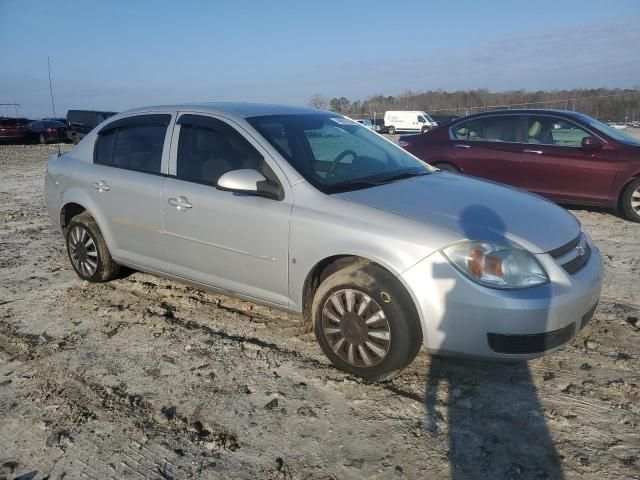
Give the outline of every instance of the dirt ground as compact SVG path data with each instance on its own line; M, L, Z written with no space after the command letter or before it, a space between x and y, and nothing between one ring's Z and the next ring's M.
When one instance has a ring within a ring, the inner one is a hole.
M138 272L101 286L80 281L69 265L60 234L52 230L43 202L43 172L46 158L57 146L0 146L0 478L197 478L368 479L408 478L499 479L640 479L640 224L633 224L608 211L573 209L601 250L605 265L604 295L593 320L572 343L551 356L525 363L511 365L433 358L422 351L414 363L393 381L370 385L330 367L312 336L299 334L296 317Z

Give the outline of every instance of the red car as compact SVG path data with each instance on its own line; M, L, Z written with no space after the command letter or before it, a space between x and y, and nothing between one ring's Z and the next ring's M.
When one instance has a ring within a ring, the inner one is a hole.
M31 121L24 118L0 118L0 143L22 143L26 140L28 133L27 124Z
M640 141L590 117L576 112L547 110L505 110L477 114L462 118L424 134L399 137L399 145L426 162L441 169L482 177L534 192L560 203L610 207L621 211L630 220L640 222Z

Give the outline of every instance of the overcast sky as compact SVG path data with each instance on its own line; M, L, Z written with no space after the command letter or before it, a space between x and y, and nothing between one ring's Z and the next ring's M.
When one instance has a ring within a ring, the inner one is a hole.
M107 1L38 1L0 0L0 103L17 101L21 116L51 116L47 71L47 55L51 57L57 115L64 116L69 108L119 110L145 105L180 102L247 100L305 105L313 93L362 99L374 94L394 95L408 90L488 88L493 91L508 89L555 89L585 87L640 87L640 0L486 1L471 0L441 1L284 1Z

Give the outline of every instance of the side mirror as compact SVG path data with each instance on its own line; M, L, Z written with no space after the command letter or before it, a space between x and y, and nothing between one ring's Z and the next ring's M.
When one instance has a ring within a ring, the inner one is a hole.
M239 169L230 171L224 174L218 179L217 188L220 190L256 195L271 198L280 199L281 185L275 185L271 182L261 173L253 169Z
M595 150L599 149L603 147L603 143L599 140L593 137L587 136L582 139L581 144L582 148L586 150Z

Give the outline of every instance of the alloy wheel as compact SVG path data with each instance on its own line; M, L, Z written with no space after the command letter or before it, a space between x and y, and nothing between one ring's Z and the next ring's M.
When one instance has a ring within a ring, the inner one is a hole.
M332 293L325 302L322 312L322 330L325 337L335 354L350 365L358 367L371 367L381 362L388 354L391 342L391 332L389 323L383 310L377 302L365 293L354 289L344 289Z
M640 186L639 186L631 193L630 200L631 208L636 214L640 215Z
M69 233L69 253L74 266L83 276L87 278L91 277L96 273L98 265L98 255L96 245L94 240L86 229L78 225L74 225Z

